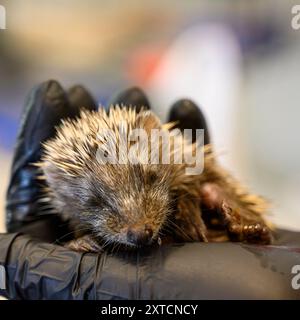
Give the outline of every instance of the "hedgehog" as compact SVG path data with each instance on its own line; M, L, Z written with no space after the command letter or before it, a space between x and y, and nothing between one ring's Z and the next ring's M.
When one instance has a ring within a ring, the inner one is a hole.
M234 241L252 243L269 244L272 240L271 227L264 217L268 207L266 202L262 197L251 194L226 171L218 164L212 145L200 145L184 138L171 123L163 124L151 110L130 108L116 105L111 107L108 112L103 107L96 111L83 110L78 118L63 120L54 137L44 143L41 161L38 165L47 184L45 196L57 213L70 222L76 236L74 240L65 244L70 249L82 252L98 252L107 247L118 245L124 248L136 248L172 242L188 242L192 241L207 242ZM128 149L134 145L131 139L125 140L125 145L129 148L114 148L124 142L124 136L128 138L138 128L149 134L155 130L166 134L169 140L170 159L169 163L163 163L161 153L165 147L160 140L156 143L160 146L152 153L153 146L149 142L137 148L133 161L128 161ZM188 163L175 161L178 154L203 152L203 170L195 174L187 174ZM157 156L156 162L150 161L153 154ZM179 148L184 142L186 147Z

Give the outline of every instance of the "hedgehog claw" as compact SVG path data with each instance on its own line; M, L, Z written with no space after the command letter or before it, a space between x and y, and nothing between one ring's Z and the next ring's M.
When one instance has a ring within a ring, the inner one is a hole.
M69 249L77 252L86 253L98 253L102 251L102 247L93 239L89 236L85 235L87 236L80 237L82 238L75 239L65 244L65 247Z

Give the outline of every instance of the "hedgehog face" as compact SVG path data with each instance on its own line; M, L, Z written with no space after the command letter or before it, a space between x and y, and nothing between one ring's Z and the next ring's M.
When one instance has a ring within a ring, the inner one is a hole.
M88 201L93 205L89 206L94 216L93 231L101 237L108 241L122 243L131 246L138 246L147 245L158 239L161 228L167 218L170 208L170 199L168 178L166 170L161 170L160 166L124 165L109 165L104 168L98 168L101 178L97 174L89 180L91 184L89 189L91 197Z
M153 164L145 164L145 162L126 162L129 153L124 149L118 150L118 157L123 161L104 163L104 157L99 157L99 154L112 156L114 147L119 146L124 137L124 132L132 133L134 128L143 129L148 133L153 129L161 128L161 124L158 118L150 111L143 111L137 114L134 109L129 109L116 107L110 109L109 115L102 109L96 112L82 112L81 117L74 120L68 120L58 129L56 137L45 144L45 152L42 159L43 171L50 188L50 192L53 196L53 203L58 211L79 222L97 237L101 238L105 241L121 243L133 246L139 246L148 244L159 238L159 233L170 211L170 190L171 178L174 173L173 165ZM141 157L148 159L149 153L142 148ZM107 135L107 129L114 134Z
M138 247L150 244L159 240L160 231L166 220L170 211L170 203L169 170L167 166L157 165L97 165L90 167L90 171L83 176L74 177L65 175L58 169L53 166L48 166L44 170L58 209L80 223L80 227L88 229L95 237L103 240L108 243L121 243L129 246Z

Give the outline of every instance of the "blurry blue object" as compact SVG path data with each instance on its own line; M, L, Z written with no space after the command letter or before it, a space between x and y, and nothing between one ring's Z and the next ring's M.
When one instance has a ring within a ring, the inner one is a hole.
M1 113L0 114L0 148L8 150L10 150L13 148L16 138L18 126L19 119L11 117L5 114Z

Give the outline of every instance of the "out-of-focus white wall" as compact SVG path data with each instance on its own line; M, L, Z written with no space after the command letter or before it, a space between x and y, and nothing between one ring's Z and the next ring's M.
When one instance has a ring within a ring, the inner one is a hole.
M236 121L235 117L238 109L240 86L242 77L241 70L241 54L239 45L233 33L224 24L210 23L201 23L186 30L181 34L177 38L167 51L157 72L146 90L151 93L154 111L165 121L171 105L178 99L187 98L192 100L200 107L207 120L210 132L211 139L218 154L226 152L226 157L220 157L220 161L234 172L238 173L239 155L237 148L234 148L236 134Z
M241 117L244 128L243 133L244 144L240 144L240 151L244 158L242 163L244 164L243 176L252 189L266 196L272 203L272 220L279 226L295 230L300 230L300 203L299 199L300 189L300 95L299 79L300 71L299 59L300 45L300 32L298 37L287 47L281 49L280 54L271 56L249 63L245 78L244 107L241 113Z

